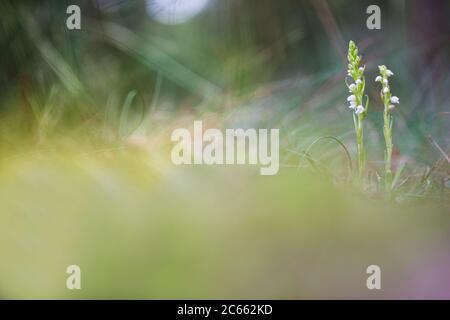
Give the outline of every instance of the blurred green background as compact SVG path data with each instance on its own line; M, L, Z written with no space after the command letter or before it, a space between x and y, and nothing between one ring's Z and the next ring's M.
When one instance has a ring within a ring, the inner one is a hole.
M450 298L449 205L450 45L450 2L442 0L428 1L223 0L129 1L99 0L95 1L4 1L0 2L0 200L0 298ZM202 119L209 127L280 128L281 170L276 177L260 177L252 167L176 167L170 163L170 134L174 128L190 127L194 119ZM363 193L349 182L348 162L341 146L328 138L309 147L318 137L333 136L343 142L353 156L355 149L352 117L346 105L346 49L349 39L358 43L367 72L370 111L366 127L366 145L368 149L368 184ZM402 101L395 113L394 144L394 170L402 167L392 199L386 202L378 184L383 168L382 106L374 80L378 65L386 63L395 74L391 88ZM72 263L82 267L82 291L65 289L65 268ZM365 270L369 264L382 266L382 291L367 291ZM376 3L381 9L381 30L366 29L366 7ZM81 6L81 30L66 29L67 7L73 3Z

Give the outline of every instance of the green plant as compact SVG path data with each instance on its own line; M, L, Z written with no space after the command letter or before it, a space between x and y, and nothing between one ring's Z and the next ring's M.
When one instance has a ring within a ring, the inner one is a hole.
M350 40L348 51L348 71L347 75L351 77L354 82L349 84L346 79L347 86L351 94L347 99L350 108L354 110L353 117L357 141L358 169L360 182L363 178L365 169L365 155L363 131L363 123L367 115L369 99L366 95L366 99L365 106L363 106L363 102L365 86L364 67L360 66L361 60L361 56L358 56L358 49L354 42Z
M393 143L392 134L393 116L391 111L394 109L394 105L399 103L399 98L391 94L388 78L393 75L393 72L383 65L379 66L380 75L376 77L375 81L381 83L382 87L380 95L384 105L384 125L383 130L385 141L386 148L385 151L385 188L387 192L391 191L392 187L392 181L393 177L392 172L392 157Z

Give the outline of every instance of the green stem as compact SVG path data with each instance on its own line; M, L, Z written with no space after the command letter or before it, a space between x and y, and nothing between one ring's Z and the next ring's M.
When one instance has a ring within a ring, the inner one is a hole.
M358 179L361 184L364 176L365 164L364 142L363 129L363 120L361 115L355 116L357 115L353 114L353 121L355 125L356 141L358 160Z
M358 115L356 120L355 123L355 128L357 139L357 144L358 166L358 173L359 181L362 182L364 176L365 166L365 153L363 139L363 120L361 115Z
M384 115L384 127L383 129L386 147L385 154L385 188L386 192L390 192L392 189L392 181L393 177L392 172L392 152L393 148L392 135L392 119L387 108L385 108Z

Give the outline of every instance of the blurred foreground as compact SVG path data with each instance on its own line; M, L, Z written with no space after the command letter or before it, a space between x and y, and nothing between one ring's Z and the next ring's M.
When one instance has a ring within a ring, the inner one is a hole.
M160 7L168 1L153 0L11 1L1 1L0 44L3 48L0 69L0 298L178 298L182 299L247 298L450 298L450 162L448 158L450 141L449 2L442 0L378 1L382 14L382 30L366 29L366 9L373 1L274 0L176 0L168 7ZM275 176L260 176L258 167L232 166L174 166L170 161L170 133L176 128L188 128L196 119L213 128L276 128L280 130L280 173ZM352 116L346 104L346 48L350 38L358 44L366 67L370 108L364 133L368 164L364 187L356 187L352 178L356 150ZM393 195L387 200L383 190L383 161L382 105L374 82L380 64L387 64L396 75L392 84L402 103L395 111L393 164L396 175ZM73 264L81 266L82 290L66 290L66 267ZM374 263L382 269L381 291L366 289L366 268ZM67 8L74 1L82 11L82 30L66 29Z
M148 153L141 150L110 149L95 153L35 153L3 162L0 171L0 298L164 298L194 299L235 298L450 298L450 260L449 239L450 221L448 204L430 199L413 199L400 203L368 198L348 186L337 187L308 169L282 168L277 176L263 177L255 170L244 167L176 167L166 161L166 151ZM82 271L82 289L70 291L65 288L66 266L78 264ZM382 269L382 291L366 289L366 267L377 263Z

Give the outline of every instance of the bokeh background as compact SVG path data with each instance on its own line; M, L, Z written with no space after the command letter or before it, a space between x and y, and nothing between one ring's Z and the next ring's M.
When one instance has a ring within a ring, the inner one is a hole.
M380 298L450 298L449 150L450 140L450 2L443 0L378 1L272 0L136 0L56 1L1 1L0 13L0 298ZM261 177L254 167L175 167L170 161L170 134L174 128L189 127L198 118L211 127L280 128L281 170L276 177ZM351 155L355 154L353 119L346 105L346 50L349 39L357 42L366 68L370 109L365 132L369 164L364 191L352 185L345 149L333 139L316 139L330 135L343 143ZM377 85L373 82L380 64L386 64L394 73L392 89L402 102L395 112L394 145L394 169L399 172L392 197L386 200L382 191L383 161L382 109ZM82 290L67 290L65 268L74 263L82 269ZM367 290L365 270L372 263L382 268L382 290ZM81 30L66 29L66 8L73 3L81 6ZM381 30L366 29L366 8L373 3L381 8Z

